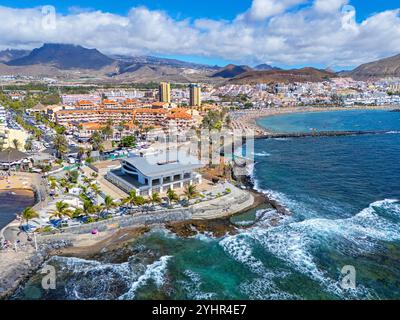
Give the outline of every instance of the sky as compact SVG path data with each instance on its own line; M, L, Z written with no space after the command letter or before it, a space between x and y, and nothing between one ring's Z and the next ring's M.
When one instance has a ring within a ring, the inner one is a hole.
M0 0L0 49L13 48L32 49L46 42L71 43L98 49L106 54L152 55L202 63L224 65L230 63L252 65L264 63L285 68L312 66L320 68L348 69L366 62L400 53L400 2L396 0L207 0L198 1L178 0L126 0L122 1L68 0L51 1L25 0Z

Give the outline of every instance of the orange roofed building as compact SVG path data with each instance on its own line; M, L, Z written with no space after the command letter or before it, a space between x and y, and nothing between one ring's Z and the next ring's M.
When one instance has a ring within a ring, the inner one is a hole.
M119 106L119 105L116 101L107 99L104 99L102 103L102 105L106 108L111 108L109 109L118 108Z
M92 102L87 100L81 100L77 102L76 107L79 109L91 109L95 108L96 105Z
M129 122L135 123L141 126L155 126L159 125L165 127L171 124L175 124L181 127L192 126L194 123L193 118L187 109L175 109L171 110L147 108L127 109L120 108L118 109L100 109L62 110L56 113L56 121L59 125L68 126L74 126L85 123L92 123L103 124L111 120L116 125L122 122L128 123Z

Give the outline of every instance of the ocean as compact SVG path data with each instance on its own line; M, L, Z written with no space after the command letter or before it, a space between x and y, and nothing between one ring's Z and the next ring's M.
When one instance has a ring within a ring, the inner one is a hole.
M34 199L34 195L33 191L25 190L9 190L5 191L0 191L0 230L6 226L16 218L16 214L20 214L26 207L34 205L35 200Z
M238 234L215 238L209 235L199 235L189 238L181 238L164 229L154 230L116 252L103 252L93 260L53 256L48 263L57 268L57 286L55 290L44 291L40 286L41 276L37 274L15 295L15 299L248 299L400 299L400 157L400 113L381 111L341 111L273 116L259 120L259 124L276 131L340 130L385 130L393 132L386 134L338 137L312 137L293 139L255 140L255 162L253 176L257 189L280 201L293 214L277 220L277 214L274 210L263 207L234 218L235 223L257 219L252 227L241 230ZM355 270L355 287L350 288L343 286L342 268L350 266Z

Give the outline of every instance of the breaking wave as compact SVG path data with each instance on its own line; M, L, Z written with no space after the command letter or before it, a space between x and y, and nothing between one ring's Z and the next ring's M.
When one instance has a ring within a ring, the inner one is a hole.
M321 218L289 223L272 228L255 227L249 231L223 239L220 243L226 253L245 266L252 272L260 276L257 280L253 280L249 288L249 283L243 285L247 292L251 292L250 287L256 290L252 293L261 298L265 288L276 288L273 283L273 278L264 279L265 275L269 273L268 268L262 261L253 255L253 250L258 244L267 252L282 260L296 272L301 273L320 285L328 292L342 298L368 298L376 295L373 290L360 285L355 289L350 291L342 288L340 280L340 271L343 266L337 266L333 272L319 262L316 253L322 250L326 253L335 250L343 255L355 257L364 253L374 253L379 250L378 241L396 241L400 240L399 220L400 216L400 204L398 200L386 199L372 203L366 208L351 218L333 220ZM277 291L270 297L285 298L288 293ZM274 272L274 277L279 277L279 272Z

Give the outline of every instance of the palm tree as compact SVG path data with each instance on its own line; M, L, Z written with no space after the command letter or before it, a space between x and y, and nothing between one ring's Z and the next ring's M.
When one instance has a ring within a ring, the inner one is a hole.
M110 119L109 119L106 124L106 125L101 131L102 134L105 139L106 140L110 139L113 135L114 132L113 127L113 121Z
M104 150L103 143L104 142L103 138L99 132L97 131L93 133L90 139L91 145L92 143L93 150L98 151L102 151Z
M146 199L142 196L137 196L136 199L136 204L143 212L143 206L147 203Z
M95 184L91 184L90 187L97 196L100 192L100 191L99 187Z
M31 151L33 147L33 144L31 139L28 139L25 144L25 148L27 151Z
M179 199L179 197L174 190L170 187L167 191L167 196L171 204L174 201L178 201Z
M29 207L28 207L23 210L21 215L23 219L24 220L25 220L28 225L29 221L29 220L40 217L39 216L39 215L33 208Z
M95 211L94 206L92 202L93 201L88 200L85 200L83 204L83 212L85 215L89 215L94 213Z
M56 218L61 219L66 216L69 217L73 214L72 213L70 209L68 204L62 201L56 203L56 210L53 211L51 217L52 218Z
M123 200L123 202L128 204L132 207L136 205L137 205L137 197L136 190L131 190L128 197Z
M73 211L72 216L74 218L76 218L84 214L84 210L81 208L77 208Z
M159 193L155 192L153 192L151 197L149 198L151 199L149 199L152 204L160 203L162 201L160 196Z
M114 202L113 198L107 195L104 199L103 209L106 211L108 211L112 208L116 206L116 204Z
M57 153L57 157L60 158L68 151L68 143L64 135L60 134L58 134L54 137L53 142L54 148L56 149Z
M14 139L12 140L12 144L14 148L14 149L19 150L20 144L19 140L18 139Z
M78 152L78 158L81 160L86 153L86 149L82 147L79 147Z
M194 198L197 197L198 193L196 189L196 186L194 185L188 185L184 192L185 195L189 200Z
M94 180L85 176L83 179L83 182L89 186L92 184L93 181Z

